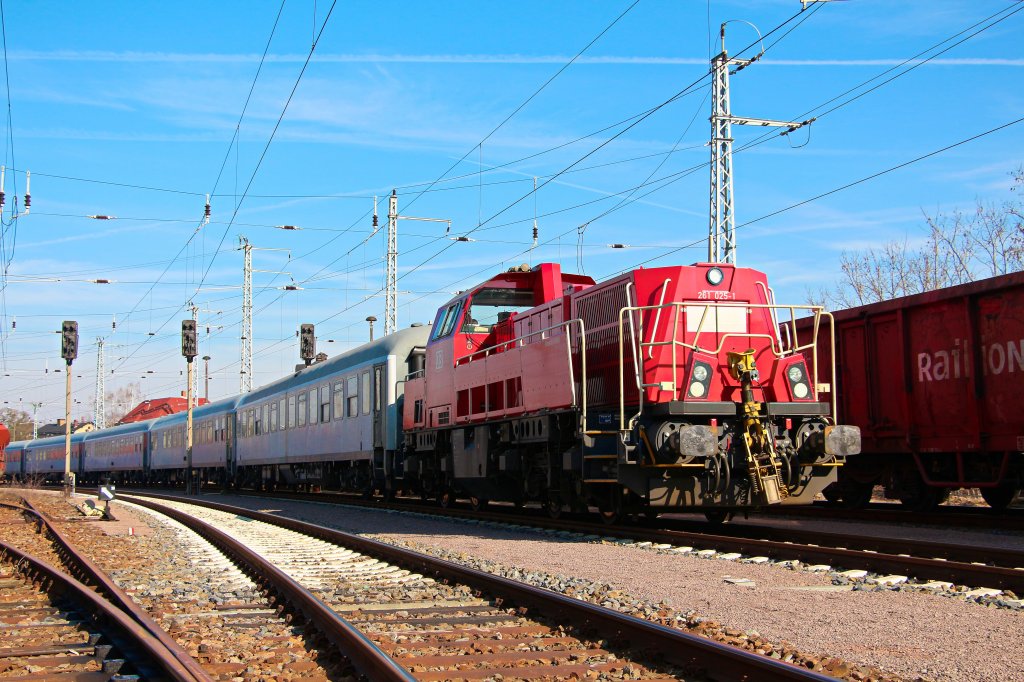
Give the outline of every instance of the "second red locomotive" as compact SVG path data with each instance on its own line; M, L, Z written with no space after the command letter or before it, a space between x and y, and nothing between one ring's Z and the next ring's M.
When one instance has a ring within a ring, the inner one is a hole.
M737 509L807 502L835 479L836 469L859 450L859 430L834 423L835 405L818 402L818 392L834 380L828 371L819 376L804 356L818 357L816 328L797 337L795 314L811 312L816 325L828 323L828 315L813 306L777 305L764 273L721 263L638 269L600 283L586 276L562 273L557 263L513 268L455 297L439 310L417 370L405 381L403 483L446 503L461 493L476 507L490 500L541 501L552 514L597 506L608 521L624 514L698 508L718 519Z

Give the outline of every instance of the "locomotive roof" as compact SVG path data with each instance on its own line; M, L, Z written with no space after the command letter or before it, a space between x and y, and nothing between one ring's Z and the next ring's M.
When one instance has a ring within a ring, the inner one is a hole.
M559 263L542 263L532 267L525 264L511 268L504 272L499 273L476 285L464 291L460 292L447 301L442 307L448 306L454 301L479 290L489 288L528 289L536 289L541 286L541 279L553 277L556 282L557 291L549 292L555 295L561 295L563 287L568 284L589 286L595 284L595 280L589 276L562 272Z
M291 375L261 387L241 397L236 406L244 406L295 387L314 382L339 372L343 372L346 368L359 365L394 354L404 358L414 347L425 345L430 331L430 325L409 327L345 352L320 363L314 364L295 372Z

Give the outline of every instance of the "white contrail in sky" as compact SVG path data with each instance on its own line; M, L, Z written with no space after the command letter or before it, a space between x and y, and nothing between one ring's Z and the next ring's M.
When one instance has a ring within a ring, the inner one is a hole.
M85 51L59 50L55 51L22 51L9 53L9 59L23 61L159 62L181 62L232 63L259 62L260 54L250 54ZM498 55L464 54L323 54L315 57L315 61L323 63L427 63L450 64L564 64L570 58L564 55L526 55L512 54ZM577 58L575 64L606 65L707 65L708 59L693 57L626 56L593 56ZM787 66L887 66L902 64L907 60L897 58L867 59L778 59L764 58L761 63L766 65ZM1024 67L1024 59L996 58L936 58L927 63L936 66L1001 66ZM267 62L289 63L305 61L307 55L293 54L271 54L266 57ZM925 60L909 60L908 64L920 63Z

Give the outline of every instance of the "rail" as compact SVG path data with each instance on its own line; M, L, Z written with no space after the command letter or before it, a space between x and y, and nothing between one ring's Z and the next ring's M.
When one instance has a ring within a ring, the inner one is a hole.
M104 627L115 630L142 649L166 675L168 680L176 682L212 682L212 678L200 669L196 670L199 664L187 665L177 656L167 649L166 645L129 615L94 592L88 587L50 564L0 540L0 557L13 564L19 572L32 576L34 581L46 585L48 591L59 591L72 596L75 601L85 605L85 610L104 623Z
M645 348L652 356L655 347L669 346L671 350L672 392L679 390L679 369L678 352L680 348L719 357L729 339L739 338L767 340L774 356L779 359L810 351L813 361L813 383L816 395L819 387L818 336L822 316L828 319L830 331L830 381L829 386L831 415L834 420L838 420L835 357L835 324L833 316L818 305L782 305L771 303L746 303L681 301L648 306L628 305L620 309L618 321L619 363L620 431L626 431L632 428L642 413L645 388L666 388L661 384L646 384L643 380L644 373L642 359ZM767 312L769 325L775 334L759 332L707 332L705 328L711 310L720 308ZM638 395L637 412L626 420L625 365L625 347L628 342L634 363L634 372ZM796 329L796 311L809 311L815 316L810 342L800 344ZM702 308L700 318L691 342L679 339L680 321ZM654 341L662 310L671 309L668 325L672 328L671 339ZM650 341L644 341L643 314L647 311L655 311L655 327ZM700 344L702 334L711 334L719 339L715 347L705 347ZM789 311L789 318L780 325L778 318L778 311ZM780 329L785 329L790 343L783 344ZM627 287L627 303L633 301Z
M79 552L65 535L40 511L28 499L22 498L23 510L35 516L40 530L44 528L57 547L59 555L75 573L74 577L92 586L137 623L165 648L168 653L189 673L192 679L206 681L212 680L198 662L160 626L150 614L123 590L97 565Z

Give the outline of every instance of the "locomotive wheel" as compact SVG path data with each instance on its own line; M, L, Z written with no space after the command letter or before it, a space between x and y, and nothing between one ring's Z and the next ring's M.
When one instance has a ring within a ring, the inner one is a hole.
M455 499L453 492L447 489L440 492L437 497L437 501L440 507L447 509L451 507Z
M732 511L719 509L711 509L703 511L708 522L712 524L722 524L727 523L732 519L734 514Z
M1002 510L1007 508L1020 491L1019 489L1012 485L1002 484L1000 486L980 489L981 495L987 504L994 509Z
M471 511L478 512L484 510L488 507L489 501L487 498L483 498L475 496L471 496L469 499Z

